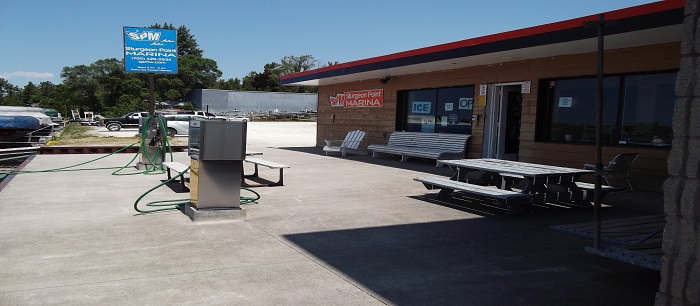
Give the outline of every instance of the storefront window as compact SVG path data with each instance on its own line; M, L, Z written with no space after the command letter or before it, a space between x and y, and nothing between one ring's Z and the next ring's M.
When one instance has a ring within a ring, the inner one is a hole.
M429 90L421 90L411 91L407 93L408 102L406 110L408 110L406 131L417 132L435 132L435 116L437 107L436 104L437 101L436 90L431 89Z
M456 87L435 89L413 90L401 92L399 95L403 101L404 116L398 120L404 119L403 129L407 131L433 133L433 132L463 134L471 134L471 120L473 105L474 86L466 86L464 87Z
M626 78L623 116L621 122L621 129L622 133L620 141L632 144L670 145L672 137L672 121L675 98L675 85L676 73L667 73L665 74L631 76Z
M640 145L669 145L671 137L671 124L675 95L674 91L676 72L653 74L610 76L604 78L604 102L602 122L603 128L602 140L603 144ZM540 114L538 122L538 139L556 141L587 143L595 143L597 81L595 77L589 78L542 80Z

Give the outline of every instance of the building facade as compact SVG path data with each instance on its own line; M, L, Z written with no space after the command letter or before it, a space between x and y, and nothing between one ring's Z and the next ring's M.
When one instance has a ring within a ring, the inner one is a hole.
M318 146L324 138L337 138L348 130L359 128L369 132L366 144L384 142L393 130L419 130L423 132L451 132L472 134L466 157L496 157L576 167L593 158L594 146L591 142L591 111L595 89L590 83L598 71L598 54L588 25L596 21L596 15L577 19L337 65L282 77L283 84L319 86ZM604 27L605 47L602 68L604 72L603 143L604 160L618 153L639 152L640 156L632 171L637 174L636 185L649 190L663 190L666 224L663 235L663 263L656 305L700 305L700 265L698 249L700 227L699 130L700 111L699 56L700 0L668 0L605 13ZM359 97L378 90L382 99L359 102Z
M489 157L573 167L592 162L595 156L596 100L596 76L598 71L597 28L587 25L598 20L596 15L481 37L342 64L284 76L280 79L284 85L318 86L318 120L317 145L322 147L324 139L342 138L349 130L360 129L368 132L361 146L386 143L392 131L471 134L465 158ZM616 23L605 28L603 142L603 162L620 153L637 152L641 155L633 167L635 188L660 191L664 179L668 176L667 161L672 145L672 124L675 96L675 81L679 70L684 1L659 2L605 13L605 19Z

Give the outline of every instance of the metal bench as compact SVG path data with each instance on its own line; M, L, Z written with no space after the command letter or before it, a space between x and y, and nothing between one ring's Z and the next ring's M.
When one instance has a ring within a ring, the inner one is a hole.
M508 208L507 214L511 215L526 212L529 206L531 195L512 191L457 181L446 178L434 177L418 177L413 180L423 183L426 188L430 190L435 189L442 189L438 195L438 199L446 199L450 197L453 191L458 191L470 194L482 198L486 198L496 200L500 205Z
M378 157L380 153L396 155L401 155L401 162L405 161L410 157L416 157L434 159L454 159L464 158L467 143L471 135L461 134L435 133L405 132L396 131L391 134L386 145L374 144L367 147L373 152L372 157Z
M189 189L185 184L185 178L184 174L188 172L189 172L189 166L187 166L181 163L177 162L163 162L162 165L166 168L168 180L172 179L171 173L171 169L182 175L180 175L180 180L183 190L189 190Z
M575 185L584 192L582 197L585 200L575 201L578 206L584 208L590 208L592 207L590 202L593 201L594 194L595 184L591 183L576 181ZM524 179L524 176L505 173L500 173L501 177L505 180L510 180L505 184L511 186L515 185L515 181ZM601 189L603 196L610 192L620 191L624 188L606 185L601 185ZM548 184L549 187L555 190L564 191L560 188L567 188L565 187L559 187L559 189L556 189L555 184Z
M595 184L591 183L581 182L576 182L576 185L580 188L586 190L593 191L595 188ZM623 188L619 187L612 186L606 185L601 185L601 189L604 193L623 190Z
M247 187L275 186L283 186L283 168L290 168L290 166L282 164L257 158L247 157L244 162L250 163L254 163L255 167L254 173L249 175L243 175L242 184ZM271 169L279 169L279 177L278 181L273 183L267 184L250 184L245 182L245 178L259 178L259 172L258 165L264 166Z

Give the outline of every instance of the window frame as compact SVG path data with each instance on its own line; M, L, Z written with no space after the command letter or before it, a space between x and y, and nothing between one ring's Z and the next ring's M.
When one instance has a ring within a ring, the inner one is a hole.
M463 85L444 87L411 89L401 90L397 92L398 104L397 102L396 130L431 133L443 133L466 134L470 135L473 133L472 120L474 101L475 85L470 84L468 85ZM441 98L441 91L452 90L455 89L462 89L466 91L464 98L471 99L472 103L472 109L464 109L459 107L459 101L452 102L452 111L448 111L445 104L449 102ZM419 100L410 100L413 94L418 94L432 91L430 101L423 102L431 102L430 111L424 115L420 113L413 113L413 103ZM428 126L422 123L420 130L416 129L416 120L423 120L421 119L432 120L432 125ZM457 116L450 116L448 116L454 114Z
M552 89L551 82L555 82L555 87L557 82L575 80L596 81L597 76L585 76L563 77L548 78L540 79L538 89L537 118L535 140L542 142L562 143L582 145L595 144L595 134L591 141L583 141L579 139L555 139L552 133L554 118L554 104L559 102L554 101L557 94L556 89ZM612 100L616 103L614 118L614 123L611 125L610 140L603 145L609 146L640 147L649 148L653 147L670 148L672 135L666 135L668 139L659 143L650 142L648 143L634 143L622 138L623 125L627 126L624 120L625 108L625 104L629 88L628 78L642 76L649 76L673 73L677 74L679 70L675 69L671 70L650 71L629 73L610 74L604 76L605 80L613 78L618 78L615 87L617 98ZM673 110L676 98L674 95L673 103L668 106ZM610 95L605 95L606 107L610 101L607 97ZM595 129L595 117L593 126ZM611 119L606 117L605 120ZM669 128L665 126L661 128Z

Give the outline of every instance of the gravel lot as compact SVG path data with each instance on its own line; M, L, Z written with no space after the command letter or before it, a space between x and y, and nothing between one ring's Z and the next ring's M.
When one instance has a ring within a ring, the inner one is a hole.
M254 122L247 122L247 145L250 147L314 147L316 143L316 122ZM139 132L136 128L125 129L115 132L109 131L104 127L92 127L91 134L103 137L133 137ZM180 136L175 136L171 143L173 145L187 145L187 135Z

